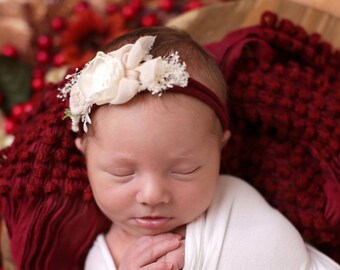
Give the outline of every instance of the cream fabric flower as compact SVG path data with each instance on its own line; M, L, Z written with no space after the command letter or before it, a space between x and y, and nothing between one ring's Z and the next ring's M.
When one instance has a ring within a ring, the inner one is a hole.
M123 65L122 61L113 57L102 52L98 52L96 56L86 67L81 73L78 80L77 86L82 94L86 102L90 103L94 103L100 105L107 103L113 97L117 94L118 89L120 80L124 77L125 73L125 69Z
M145 36L140 38L133 44L128 44L115 51L109 53L99 52L81 71L67 77L70 81L60 91L59 97L65 99L70 93L70 113L69 115L72 119L72 131L78 131L78 122L82 120L84 132L87 132L87 123L92 123L89 115L94 104L100 105L107 104L117 105L126 103L141 91L147 90L154 94L160 94L164 91L176 85L183 87L187 85L189 74L185 71L186 66L185 63L181 62L177 52L171 54L164 58L160 57L154 58L149 53L152 47L156 37L152 36Z

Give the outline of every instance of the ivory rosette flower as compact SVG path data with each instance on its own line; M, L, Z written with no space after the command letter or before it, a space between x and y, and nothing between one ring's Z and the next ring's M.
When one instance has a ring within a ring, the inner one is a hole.
M175 85L183 87L187 86L189 74L186 71L186 64L180 61L178 53L175 52L164 58L160 57L154 58L149 53L156 37L151 36L145 36L140 38L133 44L128 44L115 51L108 53L100 52L80 71L66 77L69 81L60 91L59 98L65 99L70 94L70 108L67 114L72 120L72 130L76 132L79 130L78 125L80 119L83 123L83 130L87 133L87 124L91 122L90 115L91 109L94 104L99 105L109 104L113 105L122 104L127 102L140 92L146 90L154 94L160 95L164 91L171 88Z
M73 115L86 114L88 111L88 107L94 104L101 105L109 102L112 97L117 94L119 82L124 77L124 67L121 61L102 52L98 52L96 56L84 69L79 76L77 83L73 85L70 94L70 110Z

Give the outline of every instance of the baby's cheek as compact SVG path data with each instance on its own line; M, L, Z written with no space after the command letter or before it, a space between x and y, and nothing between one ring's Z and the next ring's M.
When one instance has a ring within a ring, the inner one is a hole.
M99 208L105 213L103 214L107 214L108 212L115 211L114 207L115 207L116 204L114 200L115 197L114 196L110 190L109 188L104 188L93 185L95 186L91 186L94 199Z
M191 195L188 195L185 207L184 204L182 208L183 214L185 211L186 217L186 223L190 223L201 215L208 209L212 202L214 197L214 190L210 188L202 188L190 196Z

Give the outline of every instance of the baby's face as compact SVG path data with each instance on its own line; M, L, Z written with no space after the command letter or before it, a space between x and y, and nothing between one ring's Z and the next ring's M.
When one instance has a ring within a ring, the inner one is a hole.
M194 99L181 95L176 97L163 95L162 97L151 96L144 100L136 100L121 106L106 106L99 109L92 118L94 133L83 140L80 148L86 154L88 175L95 199L99 207L106 216L112 220L114 228L132 236L153 235L171 231L180 226L191 222L207 209L213 198L219 173L220 153L223 142L222 135L214 131L215 116L212 110L206 105Z

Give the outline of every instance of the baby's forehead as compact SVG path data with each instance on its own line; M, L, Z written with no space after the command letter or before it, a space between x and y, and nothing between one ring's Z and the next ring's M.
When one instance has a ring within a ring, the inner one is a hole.
M201 125L205 122L210 130L210 123L214 123L214 119L217 118L213 110L206 104L192 97L181 94L164 92L161 96L153 95L149 93L140 93L127 103L120 105L103 105L98 107L91 116L92 122L89 126L90 130L95 131L98 129L98 125L105 128L114 118L114 124L121 123L119 124L124 125L126 119L128 122L132 114L136 122L139 121L146 121L152 119L158 119L155 123L155 127L159 125L158 122L169 121L180 123L179 119L183 118L192 119L192 123Z

